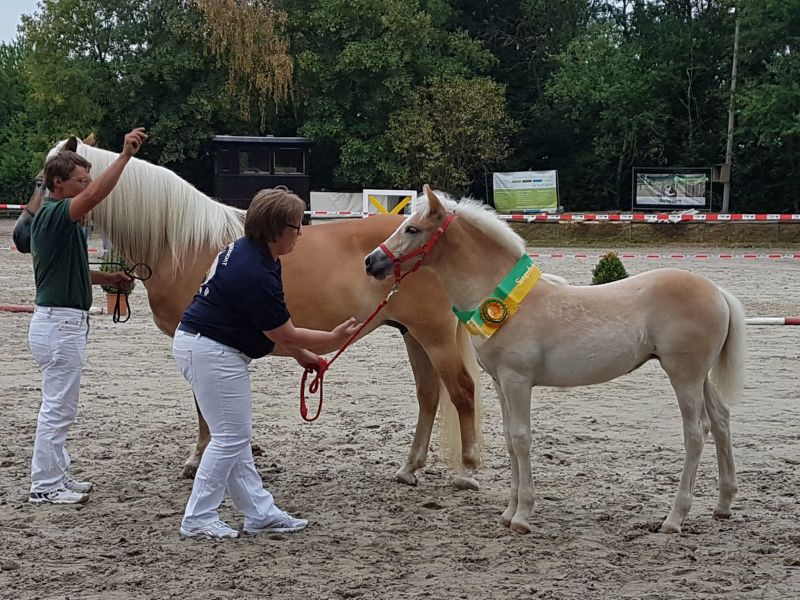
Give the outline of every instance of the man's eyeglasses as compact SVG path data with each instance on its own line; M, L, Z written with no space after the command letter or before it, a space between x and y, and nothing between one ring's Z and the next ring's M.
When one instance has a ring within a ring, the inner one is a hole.
M298 232L301 230L302 226L303 225L300 225L286 224L286 226L294 229Z

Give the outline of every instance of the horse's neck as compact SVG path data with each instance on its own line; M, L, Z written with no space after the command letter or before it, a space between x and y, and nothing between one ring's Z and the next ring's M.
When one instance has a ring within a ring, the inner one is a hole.
M486 299L520 259L503 246L467 222L460 222L457 227L451 227L441 239L440 256L434 268L437 272L455 307L461 310L472 309Z

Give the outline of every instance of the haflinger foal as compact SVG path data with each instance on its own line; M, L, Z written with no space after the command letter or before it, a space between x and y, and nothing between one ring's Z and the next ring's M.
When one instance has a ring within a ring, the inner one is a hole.
M664 533L678 533L691 506L698 464L709 427L714 437L719 471L719 497L712 515L719 520L729 518L737 484L730 432L730 405L738 399L743 387L745 352L745 317L742 305L734 296L699 275L676 269L657 269L605 285L573 286L548 280L526 255L523 240L492 212L474 201L456 202L437 195L426 187L414 211L387 240L365 258L366 271L381 280L394 271L396 277L424 256L424 265L437 273L452 301L455 314L469 327L480 365L493 378L501 406L506 443L511 459L511 497L501 520L515 532L530 532L528 519L534 503L530 461L531 433L531 390L533 386L564 387L597 384L627 374L653 358L659 361L675 390L682 418L686 453L680 482L671 511L659 529Z

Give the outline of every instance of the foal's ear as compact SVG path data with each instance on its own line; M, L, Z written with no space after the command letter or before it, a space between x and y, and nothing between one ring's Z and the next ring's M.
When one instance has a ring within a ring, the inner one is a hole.
M70 136L64 144L60 150L66 150L70 151L75 152L77 151L78 139L74 136Z
M446 211L440 200L427 184L422 187L429 201L429 213L431 217L444 219Z
M90 146L94 146L96 142L95 136L93 132L92 132L88 134L88 136L83 140L83 144Z

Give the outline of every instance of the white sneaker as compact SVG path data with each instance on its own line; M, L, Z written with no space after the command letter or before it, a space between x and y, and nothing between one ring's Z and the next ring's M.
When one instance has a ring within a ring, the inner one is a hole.
M224 539L234 539L239 536L239 532L232 528L222 521L220 520L214 522L196 527L191 528L187 528L182 525L180 528L180 536L186 538Z
M64 488L60 488L47 492L31 492L29 498L29 502L35 504L81 504L85 503L90 499L87 494L78 492Z
M81 481L73 479L71 476L67 475L64 480L63 484L66 489L76 492L81 493L86 493L90 492L93 488L93 483L86 481Z
M246 524L243 529L244 533L250 535L256 535L266 533L289 533L301 531L307 527L308 523L308 519L295 518L281 510L279 515L256 526L250 526Z

